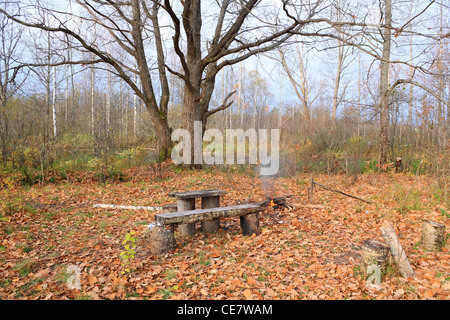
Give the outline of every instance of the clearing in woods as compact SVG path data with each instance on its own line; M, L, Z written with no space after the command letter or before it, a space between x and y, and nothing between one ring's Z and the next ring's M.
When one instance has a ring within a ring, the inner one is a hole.
M221 220L221 229L215 234L196 233L193 237L180 239L175 231L176 250L160 258L149 253L147 225L155 219L152 211L92 208L94 203L103 203L142 206L161 206L174 201L167 193L178 191L209 189L224 189L227 193L221 198L221 206L264 200L266 195L258 178L230 167L206 169L194 171L165 165L160 178L155 178L152 171L144 167L125 171L125 182L98 184L87 175L77 179L39 186L25 187L5 182L0 192L2 214L0 224L0 299L273 299L450 299L450 271L448 247L444 246L441 252L432 252L423 248L420 243L423 220L428 219L450 226L448 204L440 195L440 190L431 177L391 173L352 176L342 175L315 175L314 180L332 188L370 200L370 204L319 188L314 189L314 207L300 206L308 203L309 174L276 179L271 182L272 196L295 195L289 202L297 207L291 210L268 209L260 214L261 235L245 236L241 235L238 217ZM395 267L389 267L379 287L367 286L359 264L362 242L367 239L382 239L380 227L384 220L392 223L416 275L415 279L403 279ZM68 285L74 274L67 270L77 270L78 286Z

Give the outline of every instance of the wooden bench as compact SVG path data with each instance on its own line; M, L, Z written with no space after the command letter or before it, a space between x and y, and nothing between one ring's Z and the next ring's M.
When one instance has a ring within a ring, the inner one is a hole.
M203 222L214 221L224 217L240 217L240 223L243 235L260 234L259 219L259 213L263 208L257 205L249 204L224 207L220 207L164 213L155 215L155 223L151 229L150 240L150 247L152 254L162 254L174 249L174 225L180 225L193 224L196 222Z

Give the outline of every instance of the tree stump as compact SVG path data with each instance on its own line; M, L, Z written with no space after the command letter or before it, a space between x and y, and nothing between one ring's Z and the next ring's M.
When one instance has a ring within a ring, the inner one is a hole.
M370 270L369 266L373 266L374 265L380 268L381 273L385 273L387 265L389 261L390 253L390 248L385 243L372 239L363 241L363 245L361 253L361 262L362 270L366 275L370 275Z
M435 251L440 251L444 243L445 235L445 225L429 220L425 220L423 224L422 237L421 241L424 248L428 250Z
M400 157L396 157L395 159L394 168L395 166L395 171L397 172L401 171L402 162L402 158Z
M220 226L220 221L218 218L211 221L205 221L201 223L201 228L203 232L212 233L216 232L219 230ZM211 197L203 197L202 200L202 209L215 208L220 206L220 196L213 196Z
M240 216L240 223L242 230L242 234L245 235L250 235L254 234L259 235L260 233L259 213L251 213L253 214L249 214L242 216Z
M174 241L174 231L172 226L158 226L154 224L149 225L150 239L150 252L155 255L160 255L168 252L174 249L175 242Z
M194 210L195 208L195 198L190 198L188 199L177 199L177 211L183 211ZM186 224L180 224L178 227L178 231L180 232L180 236L184 237L187 236L191 236L195 234L195 223L188 223Z

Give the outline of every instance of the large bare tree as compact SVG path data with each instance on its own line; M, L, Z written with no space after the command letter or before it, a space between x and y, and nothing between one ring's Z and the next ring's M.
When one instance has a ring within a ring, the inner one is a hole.
M170 17L174 28L173 47L179 59L181 70L177 71L169 68L170 72L180 77L185 82L182 122L182 127L190 132L193 138L194 121L201 121L205 130L208 117L229 107L232 102L230 98L234 92L229 92L220 106L210 109L210 103L218 73L225 67L239 63L255 55L272 50L284 44L314 16L322 1L317 1L302 10L295 12L299 20L291 21L285 16L286 8L292 6L287 1L277 2L263 2L258 0L238 1L227 0L206 2L198 0L184 1L175 8L169 0L165 0L162 5ZM205 15L213 12L213 25L209 24L207 30L202 29ZM208 8L203 10L204 4L208 3ZM181 41L185 40L184 49ZM185 38L182 38L183 30ZM297 22L302 19L301 23Z
M6 10L0 9L0 13L25 26L63 35L70 38L79 50L93 54L98 58L75 62L84 64L101 63L108 64L112 72L124 80L144 103L150 114L162 157L166 157L171 144L170 137L170 130L167 119L168 103L170 97L166 69L179 77L184 81L184 96L182 118L182 126L192 133L194 120L202 121L204 129L209 116L227 108L231 105L231 91L225 98L222 105L210 110L210 103L217 75L223 68L243 61L254 55L271 50L286 42L295 32L300 30L315 14L322 1L310 3L301 10L297 10L294 21L287 19L284 14L290 5L288 1L276 2L264 2L259 0L237 1L228 0L214 1L207 1L194 0L174 2L168 0L160 1L131 0L126 2L113 0L78 0L74 1L82 8L77 14L56 6L52 7L43 0L39 0L34 5L18 4L15 10ZM159 19L163 13L169 25L174 31L171 47L178 57L181 68L166 65L165 51L170 49L162 34ZM124 61L105 49L111 43L129 54L129 59ZM154 86L151 72L154 65L159 77L160 86L159 102ZM206 17L209 22L208 30L201 29ZM140 87L134 79L133 74L139 75ZM93 37L91 32L95 24L96 30ZM61 61L54 64L65 63L69 61ZM45 19L48 15L52 19Z
M67 38L79 52L95 56L95 59L81 59L69 61L60 54L60 59L51 65L72 64L105 64L110 67L104 68L127 83L137 97L141 99L149 113L156 135L160 156L165 159L171 146L170 131L167 119L167 104L169 93L164 71L164 55L157 49L157 60L160 67L160 77L162 91L158 99L155 92L151 71L151 56L146 48L151 40L155 40L156 47L162 47L161 40L157 32L150 32L149 28L159 29L157 18L158 7L156 3L148 8L145 1L137 0L132 0L128 2L117 1L75 0L80 9L78 13L55 7L43 1L36 1L34 5L17 4L15 8L0 9L0 13L12 20L24 26L43 30L58 35L63 43ZM121 50L105 50L111 46L115 46ZM127 58L123 59L123 52L127 52ZM32 64L22 64L29 67L36 66Z

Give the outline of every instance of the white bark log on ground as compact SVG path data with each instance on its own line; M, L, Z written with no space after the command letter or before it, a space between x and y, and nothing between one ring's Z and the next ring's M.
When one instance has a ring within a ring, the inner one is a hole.
M101 204L94 204L93 207L95 208L114 209L133 210L141 210L154 211L158 211L162 210L162 207L148 206L131 206L121 205Z
M415 273L411 266L406 254L401 245L399 240L396 235L393 225L387 222L382 225L380 229L382 233L383 237L385 241L389 246L391 251L392 256L399 269L399 270L403 277L408 278L408 277L415 278Z

